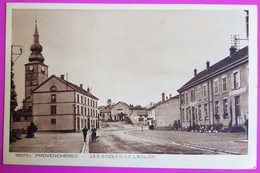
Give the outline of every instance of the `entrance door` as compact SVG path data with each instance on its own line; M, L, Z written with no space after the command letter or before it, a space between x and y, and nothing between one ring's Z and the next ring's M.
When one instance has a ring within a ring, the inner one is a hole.
M238 125L239 124L239 120L241 113L240 100L240 96L235 96L235 124Z

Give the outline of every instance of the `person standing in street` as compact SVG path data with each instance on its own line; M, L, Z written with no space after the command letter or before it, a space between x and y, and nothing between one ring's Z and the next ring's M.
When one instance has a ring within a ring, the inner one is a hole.
M83 130L82 129L84 140L84 142L86 142L86 138L88 130L86 127L86 125Z

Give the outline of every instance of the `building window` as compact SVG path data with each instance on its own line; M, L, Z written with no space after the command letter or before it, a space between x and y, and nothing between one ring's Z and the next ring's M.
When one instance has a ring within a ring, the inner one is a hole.
M57 107L56 105L51 105L51 115L55 115L57 112L56 113Z
M56 86L51 86L50 91L57 91L58 90Z
M83 96L81 96L81 104L83 104Z
M83 119L81 119L81 128L83 128Z
M181 114L183 122L185 122L185 113L183 108L181 111Z
M237 71L233 73L233 82L234 80L233 88L236 89L240 88L240 75L238 71Z
M218 80L215 80L214 83L214 93L216 96L219 92L219 89Z
M188 92L185 93L186 97L185 100L186 98L186 103L188 103Z
M54 125L56 124L56 119L51 119L51 124Z
M89 97L88 99L88 106L89 104Z
M84 115L87 115L87 111L85 106L84 109Z
M204 104L204 111L205 119L208 119L208 105L206 104Z
M181 94L181 104L184 104L185 103L185 99L184 94Z
M227 77L225 75L222 79L222 88L223 92L226 91L227 91Z
M198 86L197 89L197 93L198 99L201 99L201 86Z
M90 115L90 111L88 107L88 117Z
M198 105L198 112L199 120L201 121L202 120L201 111L201 105Z
M78 104L77 107L77 114L80 114L80 109Z
M56 102L56 94L51 94L51 102Z
M228 99L223 99L223 118L227 118L228 116Z
M186 119L188 123L190 119L188 118L190 118L189 115L189 108L186 108Z
M84 103L86 106L86 97L84 97Z
M206 98L207 96L207 85L205 83L203 86L203 97Z
M215 114L219 114L219 101L215 101Z
M81 106L81 115L83 115L83 106Z
M194 102L195 100L195 90L193 90L195 89L191 90L191 101Z
M77 103L79 103L79 95L77 93Z

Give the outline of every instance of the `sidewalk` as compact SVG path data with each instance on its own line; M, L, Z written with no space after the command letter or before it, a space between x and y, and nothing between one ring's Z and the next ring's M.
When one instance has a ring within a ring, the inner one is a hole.
M35 134L35 138L25 138L25 135L23 135L21 140L18 140L10 145L10 152L21 152L40 153L78 153L83 152L83 143L84 145L83 137L82 133L68 133L46 132L38 132ZM85 144L84 152L89 152L85 150L87 149L88 151L88 143Z

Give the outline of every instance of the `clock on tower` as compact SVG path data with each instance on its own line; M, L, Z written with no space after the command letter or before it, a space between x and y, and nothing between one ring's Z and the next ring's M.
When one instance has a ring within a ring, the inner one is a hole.
M41 52L42 52L43 49L39 42L39 37L37 25L37 21L35 21L35 29L33 37L33 43L30 47L31 53L29 57L29 61L26 65L25 63L25 102L31 95L32 90L36 88L38 86L48 78L48 67L45 63L44 65L44 60L45 60Z

